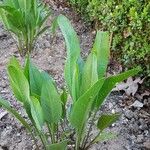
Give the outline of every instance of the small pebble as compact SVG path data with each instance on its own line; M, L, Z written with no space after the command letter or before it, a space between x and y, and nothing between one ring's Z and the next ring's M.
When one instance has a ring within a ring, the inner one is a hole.
M130 106L132 106L136 108L142 108L144 104L140 102L137 100Z
M130 110L126 110L125 113L125 117L129 118L127 119L132 119L134 117L134 113Z

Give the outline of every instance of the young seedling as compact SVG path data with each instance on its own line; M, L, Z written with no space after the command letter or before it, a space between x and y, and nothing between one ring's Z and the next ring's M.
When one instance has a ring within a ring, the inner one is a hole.
M119 118L119 114L101 114L98 118L97 114L102 104L115 85L131 76L133 76L138 73L140 69L136 68L125 72L115 76L106 77L106 73L109 56L109 36L107 32L98 31L96 37L96 38L92 49L85 62L80 55L80 47L78 38L68 19L61 15L55 20L54 27L59 26L62 32L66 42L67 52L67 58L65 66L65 79L68 89L68 94L63 89L63 92L59 92L56 87L56 85L52 78L46 72L40 71L34 66L29 58L26 59L25 66L22 68L19 63L15 58L11 59L8 65L8 73L11 87L16 98L23 106L27 113L31 123L31 125L22 117L19 114L16 110L11 107L8 102L0 98L0 104L10 112L25 126L32 136L38 149L40 149L36 142L36 137L38 136L42 143L45 150L67 150L67 144L72 145L72 149L79 150L87 150L95 143L112 138L114 135L105 131L105 129L113 123ZM94 125L97 127L98 133L94 138L90 136ZM72 100L68 107L67 100L68 102L67 95L69 94ZM89 121L92 123L88 126Z
M49 16L50 16L50 12L48 8L38 0L2 0L4 1L0 2L0 17L7 30L11 33L12 36L15 40L17 42L18 50L21 56L25 56L28 53L32 53L30 52L34 49L34 45L38 37L45 31L50 27L48 26L44 26L44 24Z

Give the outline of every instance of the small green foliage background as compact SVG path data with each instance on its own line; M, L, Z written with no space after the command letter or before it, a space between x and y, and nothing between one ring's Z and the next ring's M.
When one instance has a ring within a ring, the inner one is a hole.
M75 8L77 10L83 15L86 20L91 22L95 24L95 27L105 31L106 30L110 31L108 32L113 32L113 36L112 47L111 47L113 59L115 59L123 64L125 67L130 68L139 65L141 65L143 69L143 76L150 76L150 1L148 0L70 0L70 2Z

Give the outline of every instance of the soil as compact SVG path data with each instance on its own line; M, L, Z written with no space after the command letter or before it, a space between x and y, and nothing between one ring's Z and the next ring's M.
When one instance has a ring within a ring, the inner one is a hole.
M150 108L150 98L147 96L140 99L133 97L127 97L124 93L118 92L113 92L107 99L104 105L102 106L101 111L106 112L120 112L122 115L119 120L107 130L111 132L115 132L118 136L113 140L105 142L95 144L90 150L146 150L150 149L150 110L147 108ZM32 55L32 59L35 64L41 69L46 71L53 76L59 88L63 87L64 83L63 75L65 58L66 57L65 46L62 34L58 30L55 37L56 38L52 38L49 33L45 33L37 42L35 50ZM35 149L33 142L30 136L26 131L24 127L9 114L4 110L0 107L0 150L30 150ZM8 80L7 76L6 67L9 60L13 55L22 61L17 52L16 44L15 43L8 32L4 30L4 27L0 23L0 95L7 100L25 117L27 117L23 110L21 106L16 101L10 89ZM83 20L64 4L60 3L58 8L57 1L56 3L50 2L50 3L54 13L53 17L49 19L48 24L51 24L51 20L56 16L61 13L67 16L71 21L73 25L79 36L81 44L82 52L83 57L86 57L91 47L95 32L86 25ZM137 108L130 106L137 100L143 103L143 107ZM96 130L94 129L92 134L96 134Z

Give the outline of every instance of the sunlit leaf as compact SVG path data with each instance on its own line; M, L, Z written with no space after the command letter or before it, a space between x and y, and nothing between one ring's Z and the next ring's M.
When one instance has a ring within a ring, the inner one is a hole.
M30 77L29 72L30 64L30 60L29 56L25 59L25 63L23 71L24 71L24 75L25 75L29 83L30 79L29 75Z
M34 96L39 97L41 96L41 92L43 84L43 82L46 82L46 80L51 80L50 74L49 76L46 72L42 71L38 71L40 70L30 61L29 60L29 64L26 65L29 65L29 68L25 67L28 69L29 69L29 79L30 87L31 95Z
M82 80L81 91L79 92L83 93L86 92L87 89L91 87L94 83L96 83L98 79L97 64L97 57L95 53L93 51L88 57L84 66L83 71Z
M29 98L30 93L29 90L29 86L28 81L24 75L24 74L22 70L19 66L17 62L17 60L16 62L14 58L10 60L8 67L8 73L11 87L14 93L14 94L19 101L23 102L28 100Z
M41 105L38 99L34 97L31 97L30 106L31 104L31 113L34 120L38 129L41 130L44 123L44 119L43 112Z
M43 78L41 74L41 73L36 66L34 66L30 61L29 70L29 74L30 82L30 86L31 94L34 95L34 94L39 95L41 94L42 86L43 82Z
M111 76L107 78L106 79L103 85L98 94L96 103L96 107L99 108L104 101L105 99L111 91L113 88L117 83L122 81L130 77L131 76L133 76L137 74L140 70L140 68L138 67L134 69L133 69L117 75L115 76Z
M49 81L44 82L42 87L41 98L41 105L42 107L45 120L50 123L59 123L57 122L61 119L62 113L62 106L60 97L52 81L51 80L47 80Z
M57 22L60 28L65 39L67 50L67 58L65 66L65 78L67 83L70 90L72 89L72 85L74 81L73 80L73 79L77 79L78 78L73 78L74 74L77 74L73 72L77 69L76 68L77 62L80 57L80 47L78 38L76 33L71 25L70 21L65 17L65 16L61 15L57 17ZM80 81L75 81L78 82ZM73 96L73 93L72 94Z
M109 42L109 33L107 32L98 31L96 36L92 51L94 51L97 55L97 64L98 74L99 78L101 78L105 76L106 71L109 59L110 48L109 45L110 45Z
M68 96L68 95L65 89L64 89L60 97L62 102L62 112L63 110L62 114L62 118L65 118L66 114L66 104Z
M70 121L72 125L78 132L82 132L83 129L88 117L89 112L91 111L91 107L95 97L98 93L98 92L102 86L104 82L105 79L101 79L99 80L90 88L74 103L70 117Z

